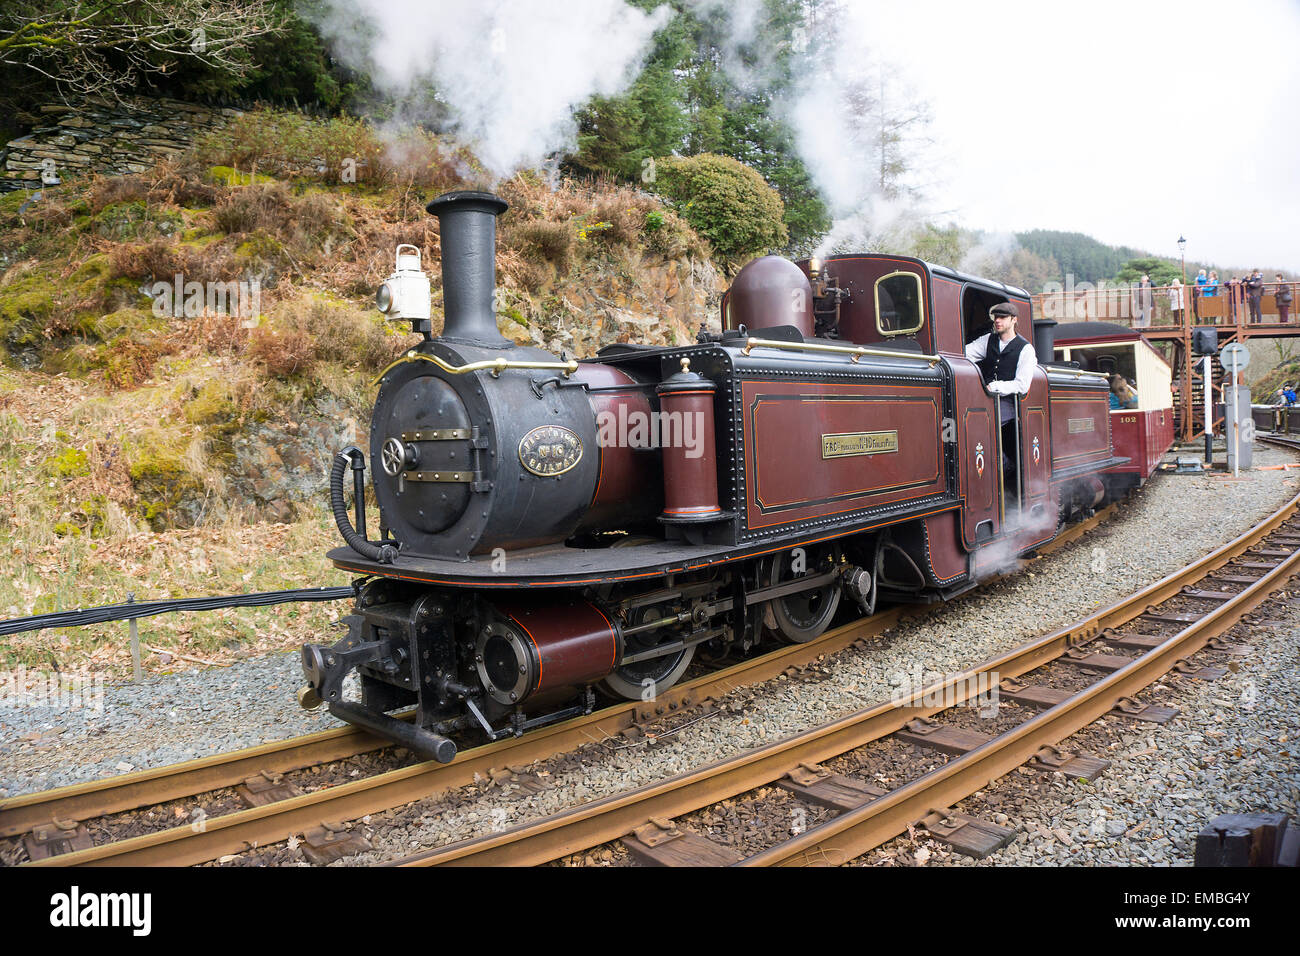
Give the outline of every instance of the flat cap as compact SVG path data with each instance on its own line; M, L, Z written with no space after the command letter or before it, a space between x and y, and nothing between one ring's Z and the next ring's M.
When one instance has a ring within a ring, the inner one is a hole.
M1014 318L1018 318L1018 311L1015 305L1010 302L1004 302L993 306L990 310L990 317L1005 316L1009 316Z

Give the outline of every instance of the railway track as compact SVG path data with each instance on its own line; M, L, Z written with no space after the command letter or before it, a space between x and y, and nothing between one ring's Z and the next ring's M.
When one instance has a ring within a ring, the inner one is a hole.
M539 865L618 840L641 862L664 865L800 866L848 862L915 826L959 846L989 847L1015 832L952 814L952 805L1027 762L1080 777L1101 772L1106 763L1056 746L1092 722L1110 713L1132 719L1168 719L1167 710L1137 702L1133 696L1172 670L1196 671L1184 660L1230 628L1300 571L1299 495L1255 528L1186 568L1085 619L896 702L883 703L729 759L503 831L414 854L393 866ZM836 814L792 838L744 856L681 821L689 815L762 789L789 793ZM890 737L951 753L947 762L889 792L828 770L823 764ZM991 681L1033 716L993 738L973 733L934 719L967 702ZM1103 674L1080 689L1064 690L1023 680L1046 664Z
M1291 450L1296 451L1300 451L1300 435L1264 434L1257 433L1255 437L1255 441L1261 441Z
M451 764L421 763L363 779L204 820L200 828L189 824L36 860L27 865L192 865L288 838L291 834L317 829L330 822L354 819L488 777L494 769L547 758L593 740L616 736L634 725L693 708L713 695L772 678L893 627L907 609L899 607L828 632L813 643L791 646L679 685L652 702L620 704L516 738L507 739L464 751ZM133 779L102 781L17 797L0 803L0 836L15 836L51 826L69 833L75 822L242 783L249 777L264 777L388 746L387 742L349 727L129 776Z
M338 821L354 819L474 782L510 765L525 764L574 749L589 741L615 736L633 727L698 707L709 698L795 670L893 627L910 608L900 607L836 628L807 644L789 646L679 685L654 701L619 704L530 734L463 751L451 764L421 763L297 796L266 789L261 805L94 846L83 822L243 785L273 782L282 775L391 747L387 741L351 726L131 774L0 800L0 839L39 833L51 854L26 865L87 866L124 865L193 865L283 840L295 833L324 830L327 841ZM1115 515L1117 507L1113 505L1068 528L1038 552L1047 554L1074 541Z

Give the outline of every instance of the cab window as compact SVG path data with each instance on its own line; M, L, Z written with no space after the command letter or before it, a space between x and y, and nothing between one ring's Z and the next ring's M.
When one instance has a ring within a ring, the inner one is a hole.
M878 331L884 336L906 335L919 331L923 322L922 299L922 286L920 277L916 273L899 271L881 277L875 284L875 300Z

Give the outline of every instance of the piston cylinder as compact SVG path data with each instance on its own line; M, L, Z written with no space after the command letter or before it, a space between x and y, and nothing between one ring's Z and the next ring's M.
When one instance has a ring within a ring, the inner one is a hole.
M681 524L713 521L723 516L718 499L714 413L715 383L690 370L690 359L682 358L680 371L669 377L656 388L661 408L661 440L664 480L665 508L660 520L667 524Z
M548 600L531 598L515 601L495 601L493 605L499 615L479 629L475 650L475 665L483 686L494 700L506 705L516 704L547 691L590 684L612 672L621 652L618 630L605 614L585 600L571 596Z

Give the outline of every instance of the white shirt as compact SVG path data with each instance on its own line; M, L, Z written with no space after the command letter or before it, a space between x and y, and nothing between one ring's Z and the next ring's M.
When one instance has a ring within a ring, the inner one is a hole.
M986 383L986 388L989 393L1002 395L1027 394L1032 382L1033 371L1038 366L1032 344L1027 341L1019 354L1014 379L1010 381L994 381ZM980 336L965 346L965 354L968 359L977 364L986 357L989 339L996 333L991 332L984 336Z

